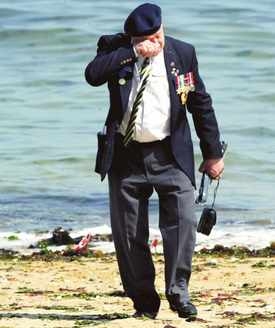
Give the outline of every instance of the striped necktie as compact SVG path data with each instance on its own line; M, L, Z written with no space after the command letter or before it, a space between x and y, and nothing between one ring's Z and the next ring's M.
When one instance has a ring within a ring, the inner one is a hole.
M135 129L135 122L140 104L141 104L143 93L144 91L149 78L151 69L150 64L149 66L150 61L148 57L146 57L141 68L140 72L140 76L141 80L140 87L135 98L129 120L123 140L124 146L127 146L133 138Z

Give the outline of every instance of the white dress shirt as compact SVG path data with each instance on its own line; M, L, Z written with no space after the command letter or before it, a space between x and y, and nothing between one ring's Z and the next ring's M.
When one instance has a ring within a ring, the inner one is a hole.
M170 109L171 105L170 102L169 87L165 65L163 50L156 56L150 58L151 71L150 76L143 93L142 101L139 107L135 123L135 133L133 139L139 142L149 142L157 140L161 140L170 134ZM118 131L119 132L124 135L126 130L130 115L137 92L138 86L140 82L139 71L144 59L143 57L139 56L138 60L135 64L131 91L129 97L128 106Z

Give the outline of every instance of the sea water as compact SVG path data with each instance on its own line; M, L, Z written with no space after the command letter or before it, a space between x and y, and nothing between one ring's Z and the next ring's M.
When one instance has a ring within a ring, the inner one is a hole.
M94 169L96 150L96 132L102 129L109 104L106 85L95 88L87 84L84 77L84 70L89 61L95 56L97 39L103 34L110 34L122 31L125 18L142 1L42 0L0 0L0 149L1 166L0 179L0 246L5 247L14 243L25 246L40 234L49 232L59 225L76 233L110 225L107 178L102 184ZM225 172L221 181L216 203L219 221L209 237L198 234L197 245L219 243L227 245L236 243L256 247L268 245L270 241L275 239L275 104L275 9L273 0L257 1L232 0L227 2L215 0L181 1L153 1L161 6L166 34L193 44L196 48L199 62L200 73L212 98L222 137L228 144ZM150 226L155 230L158 226L158 201L155 193L150 201ZM191 115L189 117L195 149L196 171L201 161L201 155ZM8 241L7 236L17 233L19 241ZM200 180L200 173L196 172L197 186ZM197 213L198 219L203 208L198 207Z

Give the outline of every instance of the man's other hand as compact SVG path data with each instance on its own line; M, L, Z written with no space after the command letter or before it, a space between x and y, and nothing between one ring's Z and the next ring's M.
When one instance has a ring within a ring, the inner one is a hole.
M200 173L201 172L205 172L213 179L218 179L221 177L224 170L224 163L223 158L219 158L217 159L208 159L202 162L199 168Z

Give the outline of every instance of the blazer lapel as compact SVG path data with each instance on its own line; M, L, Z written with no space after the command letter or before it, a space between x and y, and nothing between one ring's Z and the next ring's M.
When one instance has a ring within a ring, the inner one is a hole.
M171 44L171 42L169 38L165 37L164 57L167 74L168 84L169 82L169 88L171 107L171 131L173 131L175 126L176 121L180 106L179 96L178 96L176 92L175 75L173 74L173 70L180 69L178 70L183 71L183 67L179 64L178 57L173 48Z

